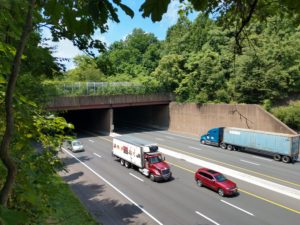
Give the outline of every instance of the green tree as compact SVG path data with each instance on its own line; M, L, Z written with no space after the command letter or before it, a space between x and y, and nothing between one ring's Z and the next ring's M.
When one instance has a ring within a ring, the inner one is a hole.
M84 81L99 82L104 81L105 78L103 73L102 72L98 67L94 58L91 57L86 55L79 55L75 57L74 58L75 68L68 71L67 71L66 75L65 80L69 81L86 82Z
M0 25L1 35L1 58L6 59L2 66L1 75L7 77L7 84L5 88L5 97L4 102L5 114L5 128L0 147L0 158L7 171L6 178L0 192L0 206L6 206L17 174L17 167L15 162L11 156L10 150L12 142L14 136L16 111L13 105L16 83L20 70L21 61L27 45L29 38L33 31L37 29L42 25L49 25L54 40L59 40L63 38L67 38L73 41L73 43L81 49L87 49L94 46L103 50L104 46L99 40L93 40L92 36L97 28L104 33L108 28L106 24L108 19L119 22L116 10L111 2L107 0L101 1L66 1L62 2L58 0L47 1L31 0L26 1L14 0L16 1L3 0L1 3L1 21ZM133 12L119 1L114 1L115 4L125 11L128 15L133 16Z

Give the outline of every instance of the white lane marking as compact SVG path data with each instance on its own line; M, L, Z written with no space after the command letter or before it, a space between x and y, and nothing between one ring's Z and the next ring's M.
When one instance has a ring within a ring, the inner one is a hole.
M243 211L243 212L252 216L253 216L255 215L245 210L230 203L223 200L220 201L231 206L241 211Z
M255 158L267 161L274 161L268 158L266 158L255 156L251 156L254 158Z
M135 175L131 173L129 173L130 175L143 182L144 182L144 180Z
M217 225L221 225L203 214L197 211L194 212L201 216L213 223Z
M88 140L93 143L96 142L90 139Z
M164 139L160 138L155 138L155 139L160 141L164 141Z
M101 158L103 157L99 155L96 153L92 153L95 155L100 158Z
M158 224L163 225L163 223L162 223L153 216L147 211L138 204L131 199L131 198L126 195L111 183L103 177L96 172L86 164L79 159L71 153L66 150L67 149L62 148L64 152L65 152L70 155L87 168L98 177L101 179L124 197L138 208L146 214Z
M165 138L171 139L174 140L175 138L170 136L166 136L165 134Z
M255 165L259 166L260 164L252 162L245 160L240 159L240 161L244 162Z
M191 149L199 150L203 150L202 149L191 146L187 146Z

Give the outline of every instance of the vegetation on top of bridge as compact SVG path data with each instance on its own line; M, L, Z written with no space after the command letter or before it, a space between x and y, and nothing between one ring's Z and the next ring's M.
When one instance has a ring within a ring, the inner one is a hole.
M43 84L44 90L51 96L84 96L88 95L91 96L125 95L145 95L157 93L166 93L165 87L158 85L145 84L130 82L71 82L49 81L44 81Z

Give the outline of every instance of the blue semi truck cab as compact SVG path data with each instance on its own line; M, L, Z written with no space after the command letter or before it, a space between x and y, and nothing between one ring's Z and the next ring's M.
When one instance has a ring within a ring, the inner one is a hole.
M220 146L220 144L223 140L223 137L224 127L217 127L219 128L215 128L211 129L205 134L200 137L200 142L203 144L213 145L216 146Z
M269 132L257 130L239 128L229 127L219 127L217 128L212 128L205 134L200 137L200 143L208 145L212 145L220 147L223 149L232 150L243 150L253 152L257 152L271 156L277 161L282 161L286 163L293 162L297 160L299 156L300 138L300 134L288 134Z

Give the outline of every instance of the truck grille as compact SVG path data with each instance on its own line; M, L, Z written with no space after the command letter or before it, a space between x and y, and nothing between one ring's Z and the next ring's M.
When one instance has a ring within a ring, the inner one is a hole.
M170 173L170 169L165 169L161 171L162 173L162 175L168 175Z

